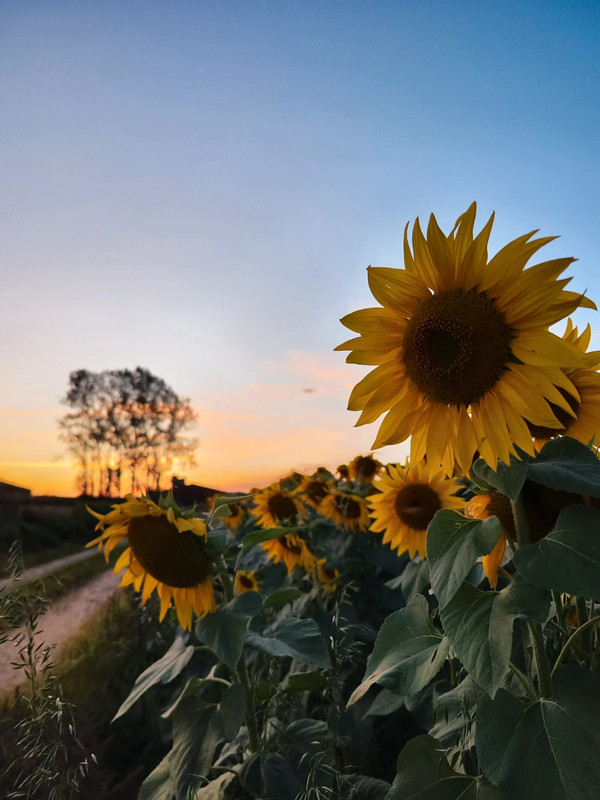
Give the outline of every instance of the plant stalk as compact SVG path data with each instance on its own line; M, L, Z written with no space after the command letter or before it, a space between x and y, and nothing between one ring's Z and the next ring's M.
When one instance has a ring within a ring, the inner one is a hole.
M578 636L592 628L600 622L600 616L596 616L586 621L584 624L577 628L569 638L563 647L556 660L552 671L552 675L564 658L569 649L574 643L574 641Z
M516 501L511 501L511 505L517 538L517 547L521 547L530 543L530 533L529 526L521 493Z
M529 622L528 625L537 669L540 695L543 698L548 698L552 696L552 686L550 666L544 647L543 635L541 625L538 623Z

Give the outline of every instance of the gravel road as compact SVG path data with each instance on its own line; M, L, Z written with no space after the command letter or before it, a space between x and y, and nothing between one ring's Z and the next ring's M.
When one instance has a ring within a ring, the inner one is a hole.
M50 610L40 618L38 628L39 633L36 637L36 644L44 643L56 648L76 633L85 621L91 615L108 599L116 592L120 579L110 568L84 585L56 601ZM24 680L23 671L14 669L10 663L17 660L17 651L12 640L0 645L0 693L11 691ZM69 563L66 559L60 559L50 570L55 569L58 562Z

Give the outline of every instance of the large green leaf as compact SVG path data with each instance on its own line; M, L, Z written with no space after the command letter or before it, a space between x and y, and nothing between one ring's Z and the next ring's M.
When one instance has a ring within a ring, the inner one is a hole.
M429 526L427 534L427 553L429 564L429 570L432 588L442 609L453 598L479 557L490 553L496 544L501 533L500 521L494 516L484 520L469 520L457 512L449 510L440 510Z
M200 698L192 698L176 707L173 717L173 745L170 755L171 780L175 787L177 800L187 800L190 790L198 788L211 769L217 746L223 741L231 741L236 735L244 718L245 706L243 689L238 683L225 688L219 704L207 704Z
M167 683L179 675L189 662L194 652L194 645L185 646L189 637L187 633L178 633L172 645L164 656L139 675L130 694L122 704L115 715L113 721L121 716L153 685Z
M223 773L217 778L197 791L194 796L194 800L221 800L224 796L226 788L236 777L231 773Z
M325 668L331 666L329 655L319 628L316 622L311 619L298 619L288 618L269 629L264 636L252 631L248 632L246 641L249 646L273 656L286 657L291 657L304 664Z
M526 703L501 689L493 700L482 695L478 703L476 741L480 765L487 778L501 788L511 800L599 800L600 790L600 676L576 665L568 665L558 669L553 677L553 697L533 703Z
M435 722L429 733L439 741L444 747L457 747L463 751L469 751L474 745L476 699L483 692L469 674L458 686L440 695L435 702L434 711Z
M379 632L372 652L367 663L365 675L362 682L351 695L347 705L352 705L364 695L372 685L376 683L400 695L410 695L419 691L438 673L448 652L448 641L435 629L430 620L427 600L421 595L414 595L406 607L390 614L385 620Z
M478 459L474 464L472 468L475 478L479 477L488 485L499 491L513 501L517 500L528 474L529 462L526 460L521 461L511 457L511 462L508 466L504 462L499 461L495 470L482 459Z
M295 800L304 787L295 772L285 759L279 753L264 753L261 758L261 767L267 795L272 800Z
M587 446L576 440L568 437L561 437L547 443L542 449L537 458L528 465L527 477L536 482L557 491L571 492L594 497L600 497L600 460Z
M502 592L482 591L467 583L463 584L451 601L440 613L444 630L458 657L476 682L493 697L508 671L511 652L514 620L519 617L544 623L550 606L550 596L548 592L527 582L517 575Z
M238 596L228 603L219 607L215 612L204 617L196 623L196 634L200 641L207 645L223 663L231 669L235 670L242 652L249 623L252 618L258 614L262 607L262 603L259 593L248 591Z
M591 597L600 601L600 511L583 505L565 507L560 513L555 527L549 535L536 543L520 548L514 556L514 562L520 573L533 583L542 587L583 597Z
M170 765L170 753L169 752L146 778L140 788L137 800L172 800L175 796L175 788L171 778Z
M398 757L396 774L392 787L384 800L502 800L502 796L496 788L485 783L479 778L456 772L447 761L444 748L435 739L428 735L414 737L407 743Z

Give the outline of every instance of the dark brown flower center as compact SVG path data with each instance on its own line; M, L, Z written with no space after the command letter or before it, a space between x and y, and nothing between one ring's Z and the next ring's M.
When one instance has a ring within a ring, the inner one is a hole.
M458 290L439 292L421 304L407 324L403 348L403 359L409 377L423 393L433 400L448 405L467 406L475 402L491 390L503 373L511 355L510 343L513 337L503 315L493 300L481 292Z
M311 500L317 503L321 501L328 493L326 485L321 481L312 481L308 486L306 491Z
M300 545L296 544L286 536L278 537L278 541L281 547L297 556L299 556L302 552L302 548Z
M526 423L533 438L546 439L554 438L560 435L565 435L568 425L573 422L573 417L565 410L554 403L550 403L551 409L561 425L565 427L559 428L552 428L535 425L526 420ZM579 412L580 404L576 399L562 388L557 387L560 393L566 401L576 416Z
M349 473L348 466L346 465L340 465L337 467L337 471L341 478L348 478Z
M395 509L399 519L410 529L420 531L425 530L437 511L442 507L440 499L435 491L426 484L408 484L398 492L395 503Z
M238 575L239 582L244 588L251 589L254 587L254 583L250 577L246 575Z
M376 474L378 465L374 458L361 456L356 460L356 471L359 476L366 478L371 478Z
M267 506L269 511L273 518L278 522L288 520L295 522L297 510L295 505L292 499L282 494L277 493L268 499Z
M157 580L173 588L191 588L199 585L208 577L210 570L210 559L204 549L201 539L190 531L181 532L163 516L157 517L145 516L131 519L128 526L128 538L131 549L144 570Z
M333 505L337 512L347 519L358 519L361 515L361 507L359 502L348 496L341 494L336 494L333 500Z

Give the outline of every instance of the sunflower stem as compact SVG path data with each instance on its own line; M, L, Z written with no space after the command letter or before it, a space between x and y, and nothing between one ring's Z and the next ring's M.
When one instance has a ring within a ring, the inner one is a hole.
M544 647L543 632L540 624L529 622L528 626L536 664L540 695L543 698L548 698L552 696L552 686L550 666Z
M257 721L255 711L253 690L250 684L248 673L243 653L236 670L239 681L244 691L246 702L246 721L248 733L249 746L252 753L258 752L260 744Z
M582 637L582 645L586 655L586 660L589 660L592 654L592 639L591 632L586 624L589 618L587 604L585 598L576 597L577 618L579 625L579 629L584 628L584 634Z
M520 547L530 543L530 533L529 526L522 497L520 494L516 501L511 501L511 505L517 538L517 546Z

